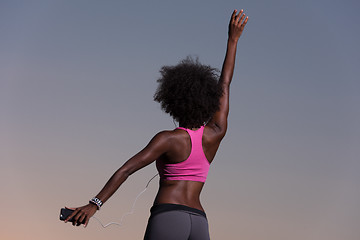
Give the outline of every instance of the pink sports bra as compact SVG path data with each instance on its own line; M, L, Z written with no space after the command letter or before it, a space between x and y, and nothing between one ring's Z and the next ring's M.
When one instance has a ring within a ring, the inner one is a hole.
M179 163L172 164L164 162L160 160L156 160L156 166L159 173L161 179L170 180L187 180L192 181L205 182L207 177L210 165L209 161L207 160L202 147L202 138L204 129L204 125L202 127L194 131L189 129L179 127L176 129L181 129L187 131L190 136L191 142L191 152L189 156L186 160Z

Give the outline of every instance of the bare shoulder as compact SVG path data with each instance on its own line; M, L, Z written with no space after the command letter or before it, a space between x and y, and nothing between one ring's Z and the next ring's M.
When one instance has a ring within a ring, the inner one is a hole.
M170 145L175 143L176 142L183 140L187 135L185 131L182 131L178 129L173 129L175 130L164 130L159 132L154 136L153 141L155 141L161 143Z
M176 163L182 161L187 158L190 153L191 149L191 141L189 136L186 131L184 131L180 129L175 129L173 130L167 130L159 132L156 136L156 138L159 138L166 150L162 156L162 158L166 161L170 163Z
M171 140L173 137L174 136L173 131L169 130L164 130L159 132L153 137L153 139L151 141L162 143L165 143Z
M177 129L169 130L163 130L159 132L154 136L156 137L163 138L169 140L175 138L177 138L184 135L184 132L186 135L186 131L181 130L176 128Z

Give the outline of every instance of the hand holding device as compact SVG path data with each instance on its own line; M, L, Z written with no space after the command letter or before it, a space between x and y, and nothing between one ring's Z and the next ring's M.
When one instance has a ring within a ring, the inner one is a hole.
M60 214L60 220L64 221L65 223L68 222L72 222L72 225L77 226L81 226L79 225L84 224L84 227L86 227L88 223L90 218L94 215L97 209L97 206L90 203L86 205L78 208L62 208Z

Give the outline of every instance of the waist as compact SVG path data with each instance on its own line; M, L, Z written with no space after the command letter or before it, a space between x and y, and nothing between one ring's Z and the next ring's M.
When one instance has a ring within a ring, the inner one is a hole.
M204 211L184 205L176 204L162 203L164 204L156 204L152 206L150 210L151 214L150 218L156 215L164 212L173 211L180 211L190 213L188 214L200 215L206 218L206 215Z

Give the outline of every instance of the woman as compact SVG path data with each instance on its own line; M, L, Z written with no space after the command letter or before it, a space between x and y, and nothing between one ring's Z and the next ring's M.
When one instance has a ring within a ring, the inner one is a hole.
M159 189L152 208L144 239L149 240L200 239L209 239L208 225L205 213L200 201L200 194L206 179L209 167L227 130L227 120L229 109L229 88L232 78L235 62L237 43L248 20L242 10L238 13L234 10L230 19L226 54L219 82L216 69L202 65L196 60L188 58L175 66L161 68L162 77L158 80L159 86L153 98L160 103L164 111L168 113L178 122L180 127L170 131L163 131L154 136L146 147L126 162L123 166L118 169L95 198L91 199L87 205L78 208L65 220L74 219L73 225L88 224L89 220L101 206L105 202L109 199L120 186L131 174L155 161L160 177Z

